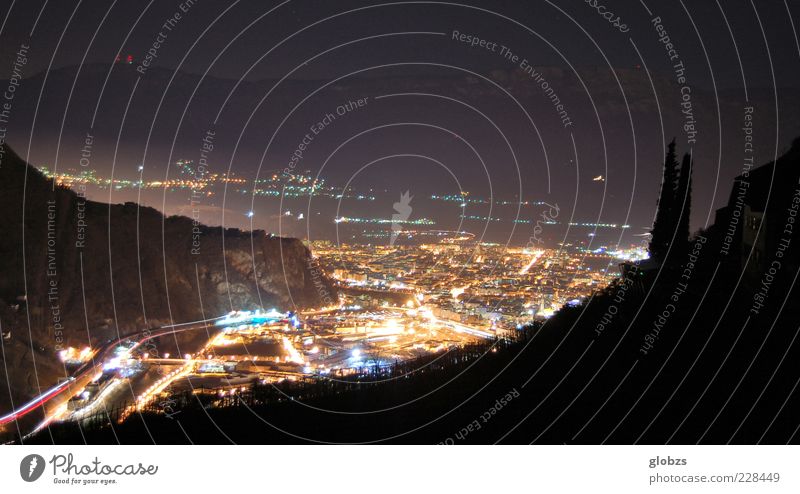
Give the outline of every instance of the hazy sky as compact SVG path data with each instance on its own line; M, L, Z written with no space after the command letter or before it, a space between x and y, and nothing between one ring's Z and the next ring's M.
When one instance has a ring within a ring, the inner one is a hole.
M375 204L340 204L352 216L387 217L398 194L411 189L426 216L447 215L449 225L460 212L420 202L425 196L467 190L475 197L547 201L579 221L633 224L639 233L651 223L665 142L676 136L679 152L695 153L693 227L704 227L728 197L731 179L741 172L742 120L746 107L755 107L757 163L769 161L800 131L795 109L800 102L800 51L794 31L800 9L798 2L755 2L555 1L392 2L340 1L233 2L198 0L194 2L52 1L1 1L0 78L24 77L7 130L7 141L36 165L77 166L84 136L95 136L91 168L98 173L135 179L140 165L145 179L171 176L168 164L178 159L199 159L202 137L213 128L215 151L208 161L216 173L232 172L253 182L270 171L285 169L309 130L343 105L364 98L366 104L344 109L310 140L296 171L318 174L332 184L385 193ZM503 221L487 224L501 238L510 212L475 210L475 217L503 215ZM260 218L280 217L280 205L252 200ZM247 200L233 204L216 197L213 207L247 211ZM178 209L186 199L170 195L164 201L167 208ZM116 54L134 57L130 67L114 66ZM687 91L692 105L687 115L682 104ZM529 221L540 212L532 209L521 212ZM683 126L689 121L698 132L695 138ZM21 47L26 50L23 65L17 57ZM80 63L92 64L75 77ZM482 232L480 221L468 227Z

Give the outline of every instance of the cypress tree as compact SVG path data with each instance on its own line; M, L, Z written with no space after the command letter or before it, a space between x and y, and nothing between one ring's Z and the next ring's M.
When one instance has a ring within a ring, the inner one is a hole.
M675 211L678 218L677 223L677 231L675 237L676 246L685 246L689 238L691 203L692 171L692 156L687 152L683 157L680 169L680 174L677 191L675 197Z
M675 150L676 143L674 138L669 145L663 166L663 177L656 215L651 233L649 248L650 257L662 263L665 258L676 226L677 217L674 211L675 204L676 174L677 164Z

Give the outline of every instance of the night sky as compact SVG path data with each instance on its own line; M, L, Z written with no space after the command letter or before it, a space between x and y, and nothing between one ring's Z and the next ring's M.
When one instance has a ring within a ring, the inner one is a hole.
M603 243L632 242L652 224L665 146L675 136L679 153L692 152L695 159L692 229L707 226L729 195L731 180L742 171L744 113L752 107L755 163L762 164L781 154L800 132L800 47L796 38L799 2L704 1L410 2L335 1L233 2L200 0L179 2L48 1L1 2L0 79L22 76L6 126L6 141L33 165L77 170L86 135L94 137L89 168L99 175L124 178L152 180L176 176L174 160L200 158L203 137L213 132L214 149L208 157L209 170L254 180L288 171L322 177L327 183L375 196L373 201L291 200L221 193L203 204L202 220L208 223L257 228L314 239L334 235L333 215L366 218L389 218L401 192L412 193L413 218L430 218L441 229L464 229L491 241L524 244L546 205L558 205L560 222L630 224L630 229L603 230ZM109 202L137 200L170 213L186 212L186 191L142 198L133 191L107 191L92 198ZM527 206L475 204L469 206L463 223L459 204L430 200L430 196L461 193L498 202L533 201ZM586 242L591 228L558 231L571 241ZM290 159L310 131L313 135L295 168ZM18 51L27 45L26 62L19 64ZM317 135L310 129L332 115ZM693 133L683 126L691 118Z

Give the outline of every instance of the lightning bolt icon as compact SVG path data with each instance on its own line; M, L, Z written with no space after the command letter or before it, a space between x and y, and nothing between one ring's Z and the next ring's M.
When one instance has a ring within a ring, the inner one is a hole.
M38 461L36 457L32 457L29 466L29 472L28 477L31 478L34 471L38 463Z

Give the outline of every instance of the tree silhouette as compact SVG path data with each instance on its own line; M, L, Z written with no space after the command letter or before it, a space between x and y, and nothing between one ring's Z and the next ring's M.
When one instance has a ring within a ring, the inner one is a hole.
M680 175L675 197L675 213L677 217L677 230L675 236L675 241L676 247L683 246L687 243L689 236L690 224L692 175L692 156L687 152L683 157L680 169Z
M677 216L675 212L675 195L677 183L677 164L675 150L676 143L674 138L669 145L663 166L663 177L657 211L652 230L649 247L650 257L662 263L666 257L677 223Z

